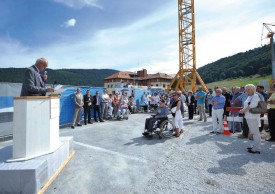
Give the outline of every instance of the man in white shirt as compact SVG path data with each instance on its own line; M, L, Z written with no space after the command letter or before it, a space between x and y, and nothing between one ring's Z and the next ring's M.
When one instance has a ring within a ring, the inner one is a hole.
M107 118L108 110L108 103L109 99L110 99L108 94L106 89L105 91L104 89L102 96L101 109L102 107L102 118L106 119Z

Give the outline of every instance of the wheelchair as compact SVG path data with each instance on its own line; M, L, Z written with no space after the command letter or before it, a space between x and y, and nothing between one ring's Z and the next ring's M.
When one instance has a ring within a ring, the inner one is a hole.
M128 120L129 116L128 118L128 108L124 108L122 109L118 109L117 116L116 114L117 120L124 120L122 119Z
M152 132L158 135L159 139L166 138L170 138L175 132L175 127L172 121L167 118L169 117L163 117L165 118L161 118L154 122L152 128ZM153 115L152 115L153 117L155 116Z
M112 120L113 117L112 116L113 108L108 107L108 111L106 116L103 118L106 120Z

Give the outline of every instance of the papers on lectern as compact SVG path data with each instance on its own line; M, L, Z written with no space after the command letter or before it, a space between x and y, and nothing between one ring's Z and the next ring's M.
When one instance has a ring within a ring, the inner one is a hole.
M60 94L66 90L67 89L62 89L62 85L58 85L54 88L54 92L48 94L51 95L62 95Z

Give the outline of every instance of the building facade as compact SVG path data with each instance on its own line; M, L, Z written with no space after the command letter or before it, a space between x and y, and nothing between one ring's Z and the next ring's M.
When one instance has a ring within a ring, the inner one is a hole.
M142 69L142 70L136 72L130 72L124 71L118 72L104 79L104 87L109 90L107 91L112 94L115 90L115 88L117 88L128 87L129 85L138 86L146 86L149 88L153 87L156 88L160 88L164 90L168 87L173 77L165 73L148 74L146 69Z

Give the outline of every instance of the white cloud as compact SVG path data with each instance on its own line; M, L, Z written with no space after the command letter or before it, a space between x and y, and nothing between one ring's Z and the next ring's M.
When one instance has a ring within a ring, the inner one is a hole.
M262 2L251 0L253 1L248 0L238 1L234 0L230 1L217 1L215 5L215 0L204 1L200 0L199 4L197 0L197 11L194 13L201 19L196 21L196 28L197 68L225 57L231 56L237 53L246 51L261 46L261 41L262 23L270 21L275 18L275 14L272 7L264 6L268 1L266 0ZM209 1L212 4L211 8L206 6ZM203 19L204 15L208 19ZM201 15L203 11L203 15Z
M247 1L251 3L251 0L250 1L246 0L241 1L237 0L221 0L223 1L217 0L206 0L208 1L202 0L199 0L195 1L195 13L196 11L201 9L207 11L219 12L224 9L226 8L228 9L230 7L237 7L245 1L247 2Z
M69 20L64 22L61 26L62 27L69 28L70 27L74 27L76 23L76 19L72 18L73 19L69 19Z
M85 7L96 7L102 9L102 6L97 3L97 0L54 0L55 2L63 4L69 7L79 9Z
M112 28L99 31L92 37L85 37L81 40L77 40L74 42L69 42L70 46L66 43L54 45L47 49L47 53L46 56L51 56L52 64L58 64L52 61L60 61L58 65L50 68L112 68L120 70L130 70L132 69L136 71L144 67L151 67L147 70L151 73L169 71L166 73L173 73L178 70L178 57L177 16L176 12L160 10L159 12L146 17L139 21L128 26L120 28ZM170 17L175 18L173 23L170 21ZM175 3L175 8L178 8ZM165 22L166 19L170 22Z

